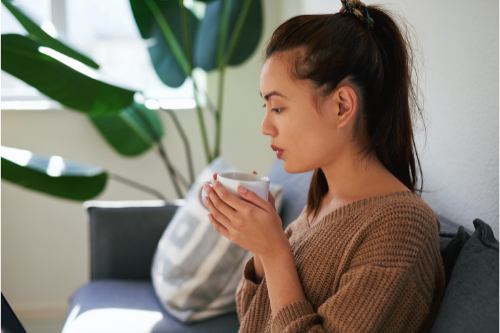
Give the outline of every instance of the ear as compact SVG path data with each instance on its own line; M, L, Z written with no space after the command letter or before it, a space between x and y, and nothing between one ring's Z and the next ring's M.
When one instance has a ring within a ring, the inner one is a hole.
M337 115L338 119L338 124L339 128L345 126L355 115L357 110L358 102L357 96L353 88L347 85L343 85L338 88L335 94L336 96L336 102L338 106L338 111Z

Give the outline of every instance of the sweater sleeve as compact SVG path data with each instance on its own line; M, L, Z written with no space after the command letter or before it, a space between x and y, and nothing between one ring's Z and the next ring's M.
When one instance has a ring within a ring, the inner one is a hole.
M332 286L332 295L316 309L312 305L309 301L300 301L289 304L278 311L271 321L271 333L290 332L403 332L429 331L437 313L444 293L444 272L439 251L439 241L437 229L411 225L404 221L395 221L393 225L388 229L384 222L374 230L364 236L359 247L353 255L349 266L339 279L338 286Z
M242 322L251 302L253 299L260 283L256 282L255 270L254 261L254 256L252 256L245 265L243 272L243 277L240 281L237 287L236 292L236 301L237 313L240 324Z
M255 295L260 284L256 282L256 276L254 262L254 256L252 256L245 265L243 272L243 277L240 281L237 287L236 292L236 299L237 313L240 324L241 324L246 314ZM292 229L289 225L285 231L286 236L289 240L292 234Z

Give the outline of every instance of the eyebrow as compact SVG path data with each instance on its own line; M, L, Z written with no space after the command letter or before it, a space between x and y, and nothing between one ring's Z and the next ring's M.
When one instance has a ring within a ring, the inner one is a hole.
M264 96L263 96L261 92L260 91L260 96L264 98L266 100L270 100L268 99L272 96L277 96L281 97L285 99L287 99L286 97L278 92L274 91L273 91L269 93Z

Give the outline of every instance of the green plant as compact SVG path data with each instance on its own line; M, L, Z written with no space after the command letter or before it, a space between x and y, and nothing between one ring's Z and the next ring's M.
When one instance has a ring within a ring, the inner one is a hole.
M162 143L164 132L162 124L156 112L145 107L136 97L138 92L107 83L99 78L98 64L60 38L54 38L42 29L36 19L12 0L2 0L2 4L12 13L25 29L29 35L4 34L1 41L2 69L37 89L44 94L72 110L85 113L98 132L115 151L124 156L138 156L154 147L165 164L178 197L183 198L181 184L187 191L194 181L190 144L181 124L171 110L159 109L168 114L181 137L185 148L189 175L188 179L172 164ZM192 78L197 114L207 164L220 155L222 109L225 68L243 63L250 57L259 42L262 30L262 5L260 0L228 0L198 1L206 3L205 16L200 20L185 6L183 0L130 0L130 5L142 38L155 40L155 44L148 49L153 67L164 84L174 88L179 86L188 78ZM72 200L87 200L100 194L110 178L120 181L163 198L159 192L109 172L101 168L68 161L56 156L48 157L10 148L2 147L2 178L22 186L48 194ZM214 149L210 149L202 108L198 96L206 93L199 90L193 77L194 68L201 68L206 71L218 71L219 77L217 105L213 105L208 98L207 107L215 119L215 132Z

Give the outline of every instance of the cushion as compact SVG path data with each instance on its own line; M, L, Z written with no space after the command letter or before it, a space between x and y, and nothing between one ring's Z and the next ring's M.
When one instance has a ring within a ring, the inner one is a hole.
M453 269L455 265L461 251L470 236L465 230L463 226L460 226L456 234L440 233L440 251L444 266L445 271L446 285L449 283Z
M223 157L218 157L202 171L186 195L186 204L178 209L162 235L155 253L151 270L152 280L155 291L166 311L182 322L188 323L213 317L236 310L235 295L237 286L243 275L243 267L253 254L228 240L214 229L206 215L210 212L198 202L197 189L200 183L207 179L212 179L213 174L217 172L240 171L229 165ZM270 192L275 198L276 207L278 212L282 201L282 188L274 184L271 176Z
M467 332L498 332L499 314L499 260L498 243L493 234L491 227L479 218L473 221L475 230L471 237L467 240L461 251L451 274L451 278L445 292L441 307L432 329L431 333L452 332L456 333Z
M236 312L187 325L180 322L166 312L156 297L152 284L147 281L101 280L94 281L79 288L71 297L69 309L65 324L62 333L124 333L128 332L139 333L236 333L240 327Z

